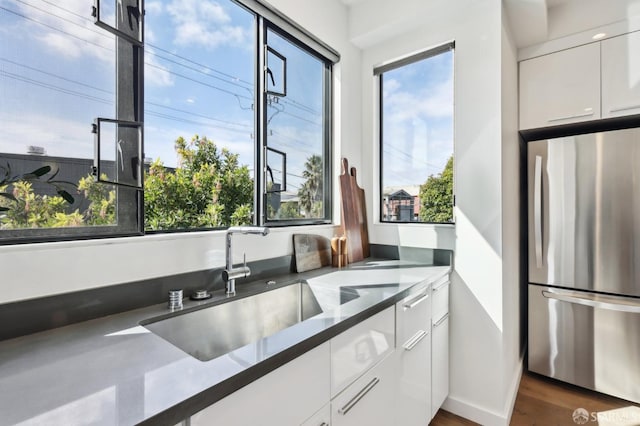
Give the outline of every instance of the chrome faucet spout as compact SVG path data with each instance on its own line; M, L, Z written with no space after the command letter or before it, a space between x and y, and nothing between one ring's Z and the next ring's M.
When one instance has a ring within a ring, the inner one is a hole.
M222 278L226 283L226 294L229 296L235 295L235 279L249 276L251 272L249 267L246 264L246 257L245 255L243 267L233 268L232 251L232 235L235 233L260 235L265 236L269 234L269 228L265 227L241 226L228 227L226 234L225 253L225 269L222 274Z

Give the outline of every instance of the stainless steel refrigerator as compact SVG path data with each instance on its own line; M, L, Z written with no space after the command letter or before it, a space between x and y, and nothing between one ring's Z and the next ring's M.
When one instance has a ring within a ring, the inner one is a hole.
M640 402L640 129L628 129L531 142L527 144L528 156L528 367L530 371L636 402Z

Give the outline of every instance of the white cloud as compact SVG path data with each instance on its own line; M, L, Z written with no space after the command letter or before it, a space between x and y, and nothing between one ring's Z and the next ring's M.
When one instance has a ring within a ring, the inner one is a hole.
M168 72L167 68L159 64L156 58L153 54L147 54L145 57L145 85L152 85L158 87L164 87L173 86L175 83L175 79L173 75ZM150 52L153 51L148 48L146 49Z
M20 13L32 19L21 22L23 32L30 35L50 49L66 58L76 59L86 55L108 63L114 62L115 50L114 36L95 26L89 14L86 2L79 0L58 0L55 7L51 7L46 4L42 5L39 10L25 3L18 3L12 4L12 9L17 8ZM88 17L85 20L77 15Z
M395 92L389 94L386 100L386 106L392 109L393 113L392 117L386 117L398 122L410 120L416 117L431 118L436 118L451 117L453 114L453 80L451 78L441 83L436 85L429 90L425 89L412 92L403 90L398 85Z
M232 25L231 18L220 4L214 1L206 0L173 0L166 8L172 18L176 33L174 43L181 46L190 45L199 45L212 49L225 44L238 45L243 43L247 38L246 31L240 26Z
M157 15L162 13L164 8L162 3L158 1L149 1L145 2L145 15Z
M453 150L453 80L450 79L420 90L411 91L396 80L385 81L385 123L384 127L386 147L384 157L384 185L418 185L423 183L429 175L441 172ZM412 79L411 89L415 88L415 80Z

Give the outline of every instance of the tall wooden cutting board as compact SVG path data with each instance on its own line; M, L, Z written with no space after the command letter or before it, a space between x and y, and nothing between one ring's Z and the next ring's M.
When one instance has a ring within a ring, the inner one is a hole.
M367 259L370 255L370 252L368 236L368 228L366 210L365 191L357 185L356 167L351 167L350 171L352 188L358 203L360 204L358 220L360 231L363 257Z
M347 253L349 263L355 262L363 260L362 239L362 231L360 222L362 205L360 199L357 184L354 183L355 177L351 176L347 158L342 158L342 172L339 177L341 193L342 226L347 239Z

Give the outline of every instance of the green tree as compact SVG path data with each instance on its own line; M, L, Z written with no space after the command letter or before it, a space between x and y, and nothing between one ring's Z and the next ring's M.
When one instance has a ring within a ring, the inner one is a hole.
M306 218L314 217L318 217L322 216L323 198L323 164L321 155L312 155L305 163L305 168L301 175L305 180L298 192L300 207L304 210Z
M21 180L12 184L13 191L7 193L11 194L11 198L3 197L2 205L4 213L1 219L1 229L35 228L69 226L77 226L82 224L82 217L77 210L70 214L66 214L65 211L68 206L68 202L61 196L51 196L35 194L33 190L32 182L27 180ZM6 187L1 189L6 192Z
M298 203L293 201L289 201L281 204L279 211L279 219L298 219L302 217L299 211L298 207Z
M196 135L188 142L180 136L176 141L175 146L179 161L176 170L165 168L160 158L153 162L145 176L145 227L150 230L219 227L251 223L252 219L253 184L248 167L239 165L238 156L225 148L220 151L212 140Z
M87 225L111 225L116 223L116 193L112 186L96 182L92 175L87 175L78 182L78 190L83 192L86 199L90 201L89 207L84 213L84 223ZM102 179L107 179L105 174Z
M448 223L453 221L453 156L451 156L440 174L429 176L424 184L420 186L420 200L421 206L419 216L421 221L425 222Z

